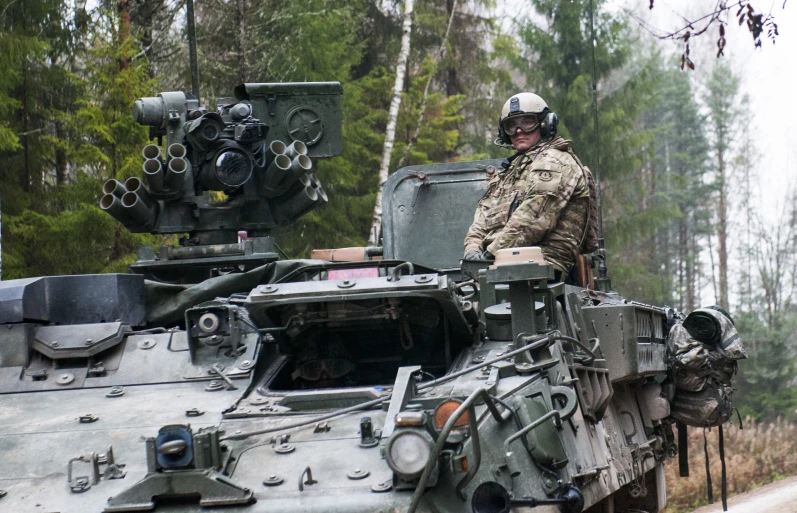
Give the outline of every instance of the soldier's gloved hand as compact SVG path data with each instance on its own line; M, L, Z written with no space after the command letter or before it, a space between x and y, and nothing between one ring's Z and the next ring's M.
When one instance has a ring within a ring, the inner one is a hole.
M473 250L466 253L465 254L463 260L481 260L482 258L482 252Z
M494 255L488 251L484 251L481 255L481 259L483 260L494 261L495 259Z

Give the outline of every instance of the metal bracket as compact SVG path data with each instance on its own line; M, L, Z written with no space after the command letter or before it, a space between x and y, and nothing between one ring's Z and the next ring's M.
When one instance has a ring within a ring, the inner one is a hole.
M374 430L372 421L370 417L362 417L360 423L360 434L361 438L359 443L360 447L368 448L377 446L379 442L379 438Z
M132 487L109 499L104 511L106 513L140 511L146 511L154 509L156 504L152 497L172 497L200 495L199 506L204 507L247 504L255 502L254 494L250 489L239 487L220 473L209 469L202 471L150 473Z
M421 366L406 366L399 368L393 388L393 392L385 420L382 430L382 438L387 439L393 432L395 428L395 417L416 394L416 384L415 375L421 371Z
M199 496L199 506L206 507L249 504L255 502L253 491L237 485L221 473L221 450L219 440L219 431L215 428L202 428L195 435L187 425L169 425L161 428L158 438L148 438L146 442L148 472L145 477L129 488L108 499L104 512L109 513L153 510L156 506L156 500L160 498L194 498ZM187 453L184 447L193 447L192 453Z
M112 445L105 454L100 454L93 452L89 454L71 458L68 463L67 472L67 479L70 490L74 493L82 493L100 482L101 478L106 480L113 479L120 479L125 477L126 473L123 469L126 465L115 463ZM80 462L90 463L93 473L89 476L83 476L73 477L73 463ZM99 466L104 464L107 465L105 470L101 475Z

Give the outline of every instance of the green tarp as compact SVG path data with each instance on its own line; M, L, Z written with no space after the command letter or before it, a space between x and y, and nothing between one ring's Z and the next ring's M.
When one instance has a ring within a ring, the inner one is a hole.
M150 327L170 327L182 322L185 310L218 297L227 297L236 293L248 293L259 285L277 282L289 274L308 266L322 265L328 262L316 260L286 260L269 263L244 273L229 274L209 279L197 284L170 284L146 280L145 287L147 302L147 322Z

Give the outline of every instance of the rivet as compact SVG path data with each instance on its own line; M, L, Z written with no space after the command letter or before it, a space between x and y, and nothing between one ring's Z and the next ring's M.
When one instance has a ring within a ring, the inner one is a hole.
M371 491L375 493L381 493L386 492L392 489L392 482L390 481L386 481L382 483L378 483L371 486Z
M362 469L357 468L352 471L346 474L349 479L356 480L364 479L370 475L370 472L361 470Z
M273 474L269 476L262 482L266 486L277 486L283 483L284 479L274 474Z
M124 395L124 390L122 387L116 386L110 389L110 390L106 395L106 397L112 398L117 397Z
M222 382L218 380L213 380L208 383L204 391L208 391L212 392L220 390L223 388Z
M276 447L275 451L279 454L287 454L291 453L296 450L295 449L295 445L287 443L284 443Z
M60 375L59 375L56 381L57 384L62 386L71 384L75 379L74 375L70 373L64 373Z

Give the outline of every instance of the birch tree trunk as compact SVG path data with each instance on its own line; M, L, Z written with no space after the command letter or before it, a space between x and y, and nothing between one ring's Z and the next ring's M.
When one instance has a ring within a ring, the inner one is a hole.
M384 185L387 180L390 160L394 142L398 113L401 104L402 88L404 82L409 54L412 26L413 0L405 0L404 5L405 7L401 48L397 61L396 72L396 79L394 84L393 93L388 115L388 119L381 163L379 171L379 181L369 240L369 244L375 246L379 244L379 236L382 219L382 197Z
M413 135L406 148L396 168L401 168L408 160L411 154L412 149L419 136L420 131L422 127L425 116L425 111L427 106L429 90L435 75L439 64L445 56L447 45L449 35L457 6L458 0L453 0L453 4L451 9L447 26L441 45L438 60L434 64L433 68L430 72L424 90L418 120Z

